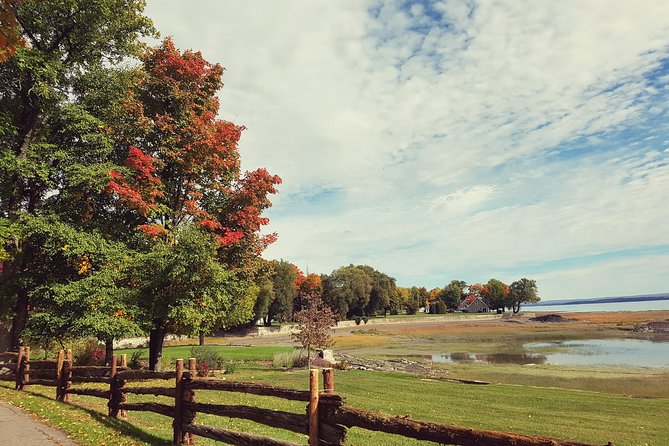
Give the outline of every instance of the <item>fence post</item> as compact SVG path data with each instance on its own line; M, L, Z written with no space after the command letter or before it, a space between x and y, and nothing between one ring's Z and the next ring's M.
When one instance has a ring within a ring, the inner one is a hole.
M65 353L62 348L58 353L56 365L56 401L63 401L62 382L63 372L63 368Z
M125 354L121 354L120 359L120 367L127 367L127 355Z
M119 385L117 375L116 355L114 353L112 357L110 375L110 387L109 391L108 412L108 416L114 418L118 418L119 412L118 406L120 402L120 399L118 393L118 389Z
M188 363L188 367L191 380L192 379L196 378L197 372L197 366L196 368L197 359L195 358L189 358Z
M24 352L24 365L23 370L22 387L25 385L29 383L30 379L30 347L26 345Z
M173 445L181 445L183 441L182 424L181 404L183 387L183 376L184 368L183 359L176 359L176 371L175 394L175 408L173 426Z
M318 370L314 369L310 369L310 400L308 408L309 420L309 446L319 446L319 440L318 427L319 423L318 414L319 390L319 382Z
M195 418L196 414L193 410L192 402L193 404L195 401L195 391L188 388L188 384L195 379L197 371L196 365L197 361L196 358L189 358L188 363L188 374L182 379L182 389L183 387L182 396L182 426L192 424ZM184 443L189 446L195 445L195 435L189 432L184 435Z
M71 381L73 361L72 349L67 349L65 352L65 359L63 363L63 369L61 375L61 381L57 384L61 386L61 390L62 398L63 402L69 402L71 399L71 395L66 392L71 386Z
M322 370L323 376L323 383L324 393L329 394L335 394L334 381L334 368L325 368Z
M14 382L15 380L14 390L19 390L23 389L23 358L24 351L23 347L19 347L19 353L16 359L16 369L14 372Z

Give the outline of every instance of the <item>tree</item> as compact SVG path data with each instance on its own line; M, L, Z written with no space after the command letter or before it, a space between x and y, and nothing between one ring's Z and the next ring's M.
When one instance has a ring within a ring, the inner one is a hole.
M159 241L151 245L151 250L138 255L130 267L130 292L135 292L143 315L142 320L146 321L145 329L150 330L149 365L151 370L160 370L163 342L166 333L190 334L209 330L218 326L230 326L245 322L251 318L255 296L247 294L244 282L240 281L220 263L217 257L217 247L212 236L196 225L185 225L174 232L174 241ZM235 307L242 307L245 311L238 311Z
M491 309L502 309L507 306L509 293L509 286L498 280L493 278L488 281L481 292L482 296L488 303Z
M410 296L409 289L401 287L396 287L395 292L391 297L390 306L390 310L391 314L398 314L402 309L406 309L407 303L409 302ZM415 311L417 311L417 306L416 309L413 313L408 314L415 314Z
M355 316L362 316L369 301L373 285L373 278L364 270L352 265L340 267L329 275L323 278L324 297L326 302L340 318L345 319Z
M291 263L283 260L271 262L273 271L270 276L272 284L272 298L267 311L267 315L265 319L265 325L270 325L272 320L277 320L286 321L292 318L293 305L297 294L295 283L298 278L299 269Z
M538 302L541 300L537 293L537 286L535 280L524 278L513 282L509 287L509 300L510 306L514 314L518 313L522 303L533 302Z
M82 177L91 173L91 166L102 161L108 152L101 125L75 103L81 94L72 88L79 78L106 61L119 61L136 55L143 46L139 38L155 34L150 20L142 15L144 2L140 0L62 0L57 2L33 0L4 0L0 5L0 33L11 45L0 57L0 217L21 225L30 218L51 215L54 219L67 209L55 204L63 202L56 199L70 183L73 174ZM22 239L16 237L20 229L14 225L12 240L16 241L16 251L22 254L7 259L2 272L2 281L17 284L12 293L7 295L5 305L13 306L12 347L17 349L28 318L28 308L37 306L30 300L36 284L28 280L35 262L40 262L35 253L36 245L22 246Z
M467 286L466 282L457 280L453 280L442 289L439 295L439 299L444 302L447 308L453 310L457 309L462 301L466 296L464 291Z
M297 326L297 332L291 334L291 338L301 344L307 351L307 367L310 367L311 348L324 348L332 345L333 341L330 332L337 322L336 318L332 311L322 300L319 294L315 293L311 293L300 298L305 302L305 307L294 315Z
M133 242L136 249L146 252L140 263L149 271L159 271L177 282L157 282L155 287L144 287L144 300L153 318L150 336L150 366L158 364L166 330L188 328L200 332L211 329L210 322L220 322L220 318L199 318L198 300L212 298L210 307L219 307L215 300L219 298L228 316L239 309L222 293L217 293L213 286L194 279L185 288L203 292L205 296L190 295L191 305L182 299L177 307L185 321L176 325L165 306L172 298L166 294L168 289L177 289L187 279L177 267L165 263L165 258L177 257L179 267L188 268L190 264L203 266L197 251L185 252L180 236L195 234L194 229L181 232L180 227L199 226L200 232L211 235L198 246L209 255L213 252L221 267L234 276L214 274L213 258L207 257L207 270L229 285L237 280L243 299L236 303L249 310L242 311L227 323L240 323L251 319L254 301L247 305L247 298L260 290L250 292L259 256L263 249L276 238L275 234L261 235L259 230L270 221L260 215L271 205L268 197L282 180L263 169L241 174L238 145L243 127L216 118L220 105L216 93L222 86L223 67L206 61L199 52L179 51L168 38L161 45L144 53L140 77L123 105L125 112L113 125L118 153L126 152L124 165L110 170L107 189L114 202L115 213L123 214L127 232L136 234Z

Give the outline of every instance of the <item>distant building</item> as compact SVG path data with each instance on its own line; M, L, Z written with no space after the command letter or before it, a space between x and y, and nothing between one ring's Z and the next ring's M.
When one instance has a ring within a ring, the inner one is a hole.
M480 313L489 312L490 310L489 306L479 297L473 294L467 298L459 305L458 310L467 313Z

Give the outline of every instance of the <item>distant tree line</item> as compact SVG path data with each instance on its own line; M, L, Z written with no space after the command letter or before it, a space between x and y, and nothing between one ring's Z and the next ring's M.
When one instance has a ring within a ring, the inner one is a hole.
M339 267L329 274L304 274L296 265L284 260L265 261L265 274L258 285L259 291L254 309L256 319L266 325L276 322L290 322L295 320L295 315L305 307L305 296L313 293L322 296L323 301L340 320L365 318L383 315L414 314L420 311L439 314L457 310L463 301L471 295L482 298L493 311L507 308L515 313L519 312L521 304L538 301L536 281L524 278L516 281L509 285L493 278L484 284L469 284L461 280L453 280L442 288L435 288L429 291L424 287L415 286L407 288L397 286L394 278L367 265L351 265Z

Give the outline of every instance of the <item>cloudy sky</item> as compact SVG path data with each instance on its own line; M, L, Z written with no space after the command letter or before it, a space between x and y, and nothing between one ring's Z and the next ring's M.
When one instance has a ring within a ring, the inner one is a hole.
M283 258L310 272L327 273L344 264L367 264L396 278L398 285L438 287L455 278L480 283L493 277L508 282L524 277L536 278L543 300L668 292L669 263L669 3L665 0L482 1L244 0L149 0L147 11L164 37L171 35L179 48L201 50L207 59L225 66L221 117L246 126L240 148L245 169L265 167L285 180L268 215L280 239L266 251L266 258Z

